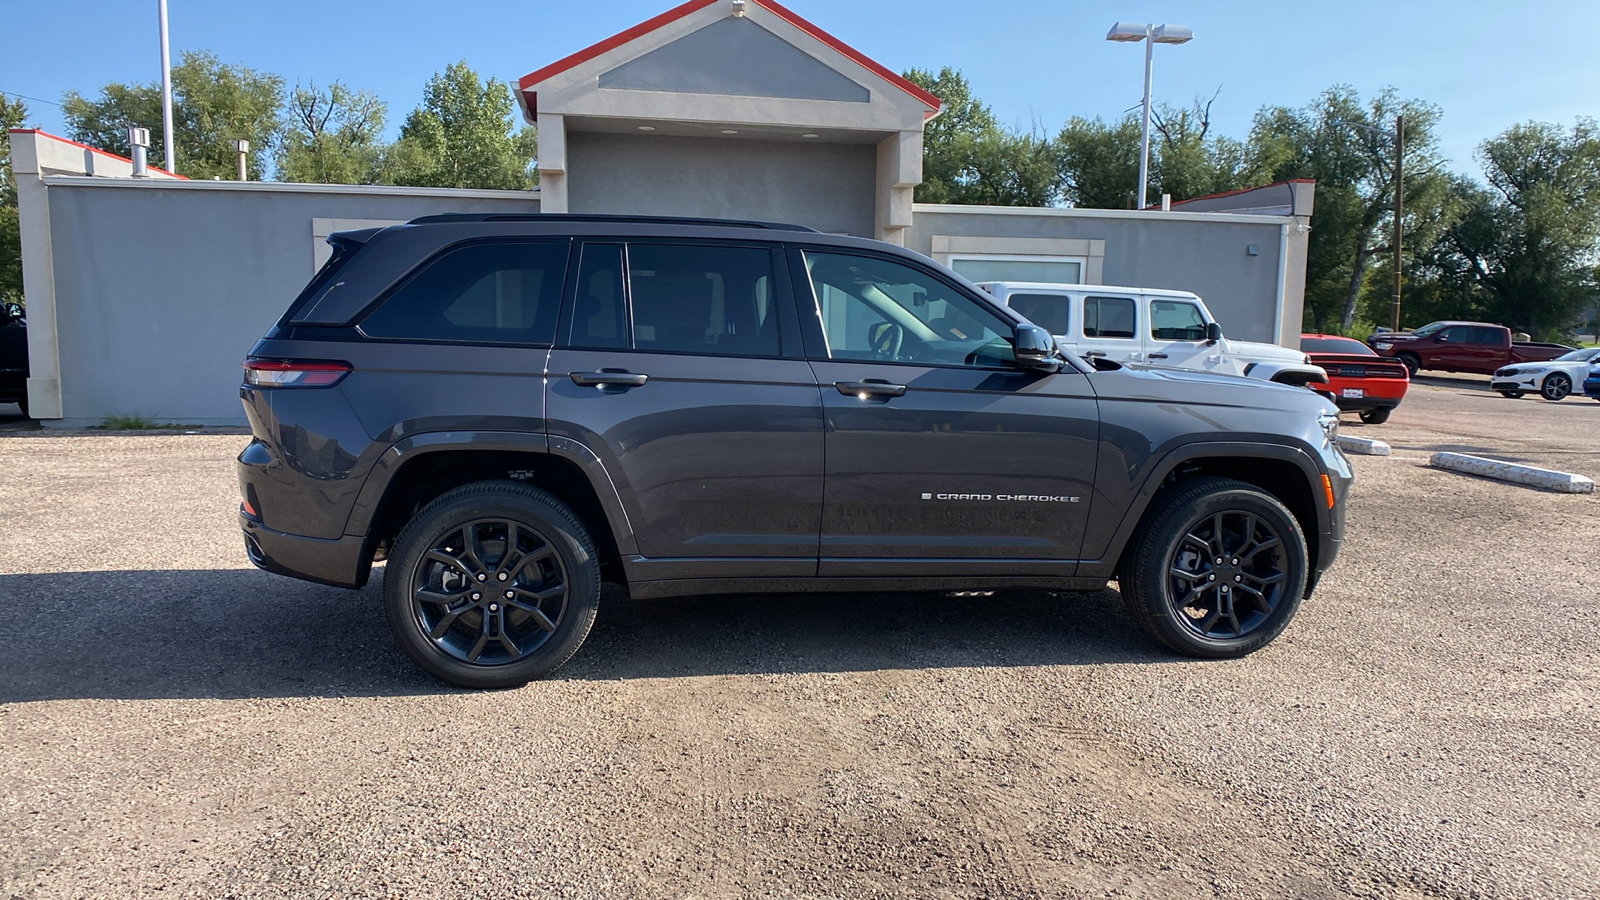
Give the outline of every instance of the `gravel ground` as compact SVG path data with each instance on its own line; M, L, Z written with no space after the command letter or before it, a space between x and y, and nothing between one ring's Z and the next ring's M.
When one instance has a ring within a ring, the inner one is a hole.
M0 609L9 627L0 669L0 897L146 896L917 897L1594 896L1600 893L1600 607L1600 497L1555 495L1424 468L1425 450L1467 449L1600 475L1594 401L1504 401L1473 379L1423 379L1387 426L1348 429L1392 441L1397 457L1357 459L1349 541L1339 562L1281 640L1246 660L1204 663L1172 658L1137 633L1113 591L1056 598L816 597L607 600L590 642L556 678L504 693L456 692L417 673L390 644L373 587L349 593L247 569L233 519L237 435L60 435L7 428L0 436Z

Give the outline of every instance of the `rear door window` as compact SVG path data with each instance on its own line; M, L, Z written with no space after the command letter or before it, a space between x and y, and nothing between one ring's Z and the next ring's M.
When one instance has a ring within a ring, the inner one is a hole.
M756 357L779 357L780 347L771 250L767 247L632 243L627 248L627 275L633 346L638 351Z
M1136 301L1131 297L1103 297L1091 296L1084 299L1083 333L1086 338L1115 339L1132 339L1136 337Z
M377 307L360 324L361 333L373 338L456 342L550 345L553 340L563 287L569 247L566 242L517 242L476 243L454 248L424 266Z
M1069 335L1071 300L1065 295L1019 293L1010 295L1007 300L1009 306L1035 324L1047 330L1052 335Z

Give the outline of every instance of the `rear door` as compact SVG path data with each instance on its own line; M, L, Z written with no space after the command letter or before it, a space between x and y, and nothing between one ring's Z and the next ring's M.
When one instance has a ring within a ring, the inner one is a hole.
M814 576L823 486L823 421L818 386L800 348L782 252L766 244L638 241L584 243L557 346L550 358L547 404L551 440L570 439L592 453L616 490L628 516L640 559L630 560L630 576L642 579L728 575Z
M1221 357L1206 340L1206 320L1198 303L1188 299L1156 296L1142 298L1148 311L1148 327L1142 330L1146 362L1154 366L1199 370L1215 370Z
M819 247L792 251L791 263L808 352L820 383L827 422L826 480L820 575L896 575L900 576L1074 574L1090 504L1098 441L1097 405L1086 376L1073 370L1053 375L1019 370L1012 365L1014 323L927 266L861 251Z
M1088 292L1081 301L1079 322L1081 323L1080 351L1084 356L1105 358L1120 363L1136 363L1144 361L1144 348L1141 336L1139 298L1132 295L1100 295Z

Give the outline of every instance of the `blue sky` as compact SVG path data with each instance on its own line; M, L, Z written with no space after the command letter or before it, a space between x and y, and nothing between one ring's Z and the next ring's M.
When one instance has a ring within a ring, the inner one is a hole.
M1575 117L1600 115L1600 54L1588 42L1600 29L1600 1L1586 0L1510 3L1499 0L1344 0L1338 4L1229 0L1225 2L1077 2L917 0L788 0L786 5L890 68L957 66L1005 123L1054 132L1072 114L1114 117L1140 101L1142 58L1138 46L1107 43L1103 36L1114 20L1179 23L1195 29L1194 43L1156 49L1155 98L1180 104L1222 88L1212 114L1220 133L1243 137L1255 110L1265 104L1301 105L1330 84L1349 83L1366 95L1388 85L1443 107L1442 150L1456 170L1477 172L1472 152L1479 142L1518 121L1541 120L1570 124ZM169 0L172 50L208 49L227 61L278 73L290 81L343 82L374 91L389 103L392 128L419 102L423 82L448 61L463 58L481 72L510 80L666 10L674 0L552 0L419 2L413 0L241 3L230 0ZM58 4L7 1L0 45L0 89L56 102L67 88L90 94L108 82L159 78L154 0L76 0L69 21ZM65 130L57 107L30 101L33 123L58 133Z

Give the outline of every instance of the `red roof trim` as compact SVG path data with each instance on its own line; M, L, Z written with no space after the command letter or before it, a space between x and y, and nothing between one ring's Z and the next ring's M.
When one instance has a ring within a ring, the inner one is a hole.
M567 70L712 4L718 0L687 0L689 1L586 48L519 78L519 87L525 91L531 86L563 71Z
M1272 187L1301 183L1315 183L1315 179L1305 178L1287 180L1254 187L1216 193L1172 202L1172 206L1204 200L1226 197ZM1146 207L1150 209L1159 208L1159 204Z
M798 28L824 43L905 92L931 108L927 119L942 109L942 100L899 75L894 73L792 11L784 7L775 0L754 0Z
M528 74L519 79L518 86L526 96L530 87L554 75L583 63L710 5L719 0L689 0L684 3L646 21ZM942 102L935 96L887 69L774 0L753 0L781 18L907 93L931 108L924 118L930 118L942 109ZM530 113L536 108L530 95L528 105Z
M56 141L87 150L99 155L124 162L132 163L131 159L85 144L38 129L20 128L9 129L9 134L38 134ZM190 180L185 176L169 172L154 166L146 166L149 170L181 180Z

